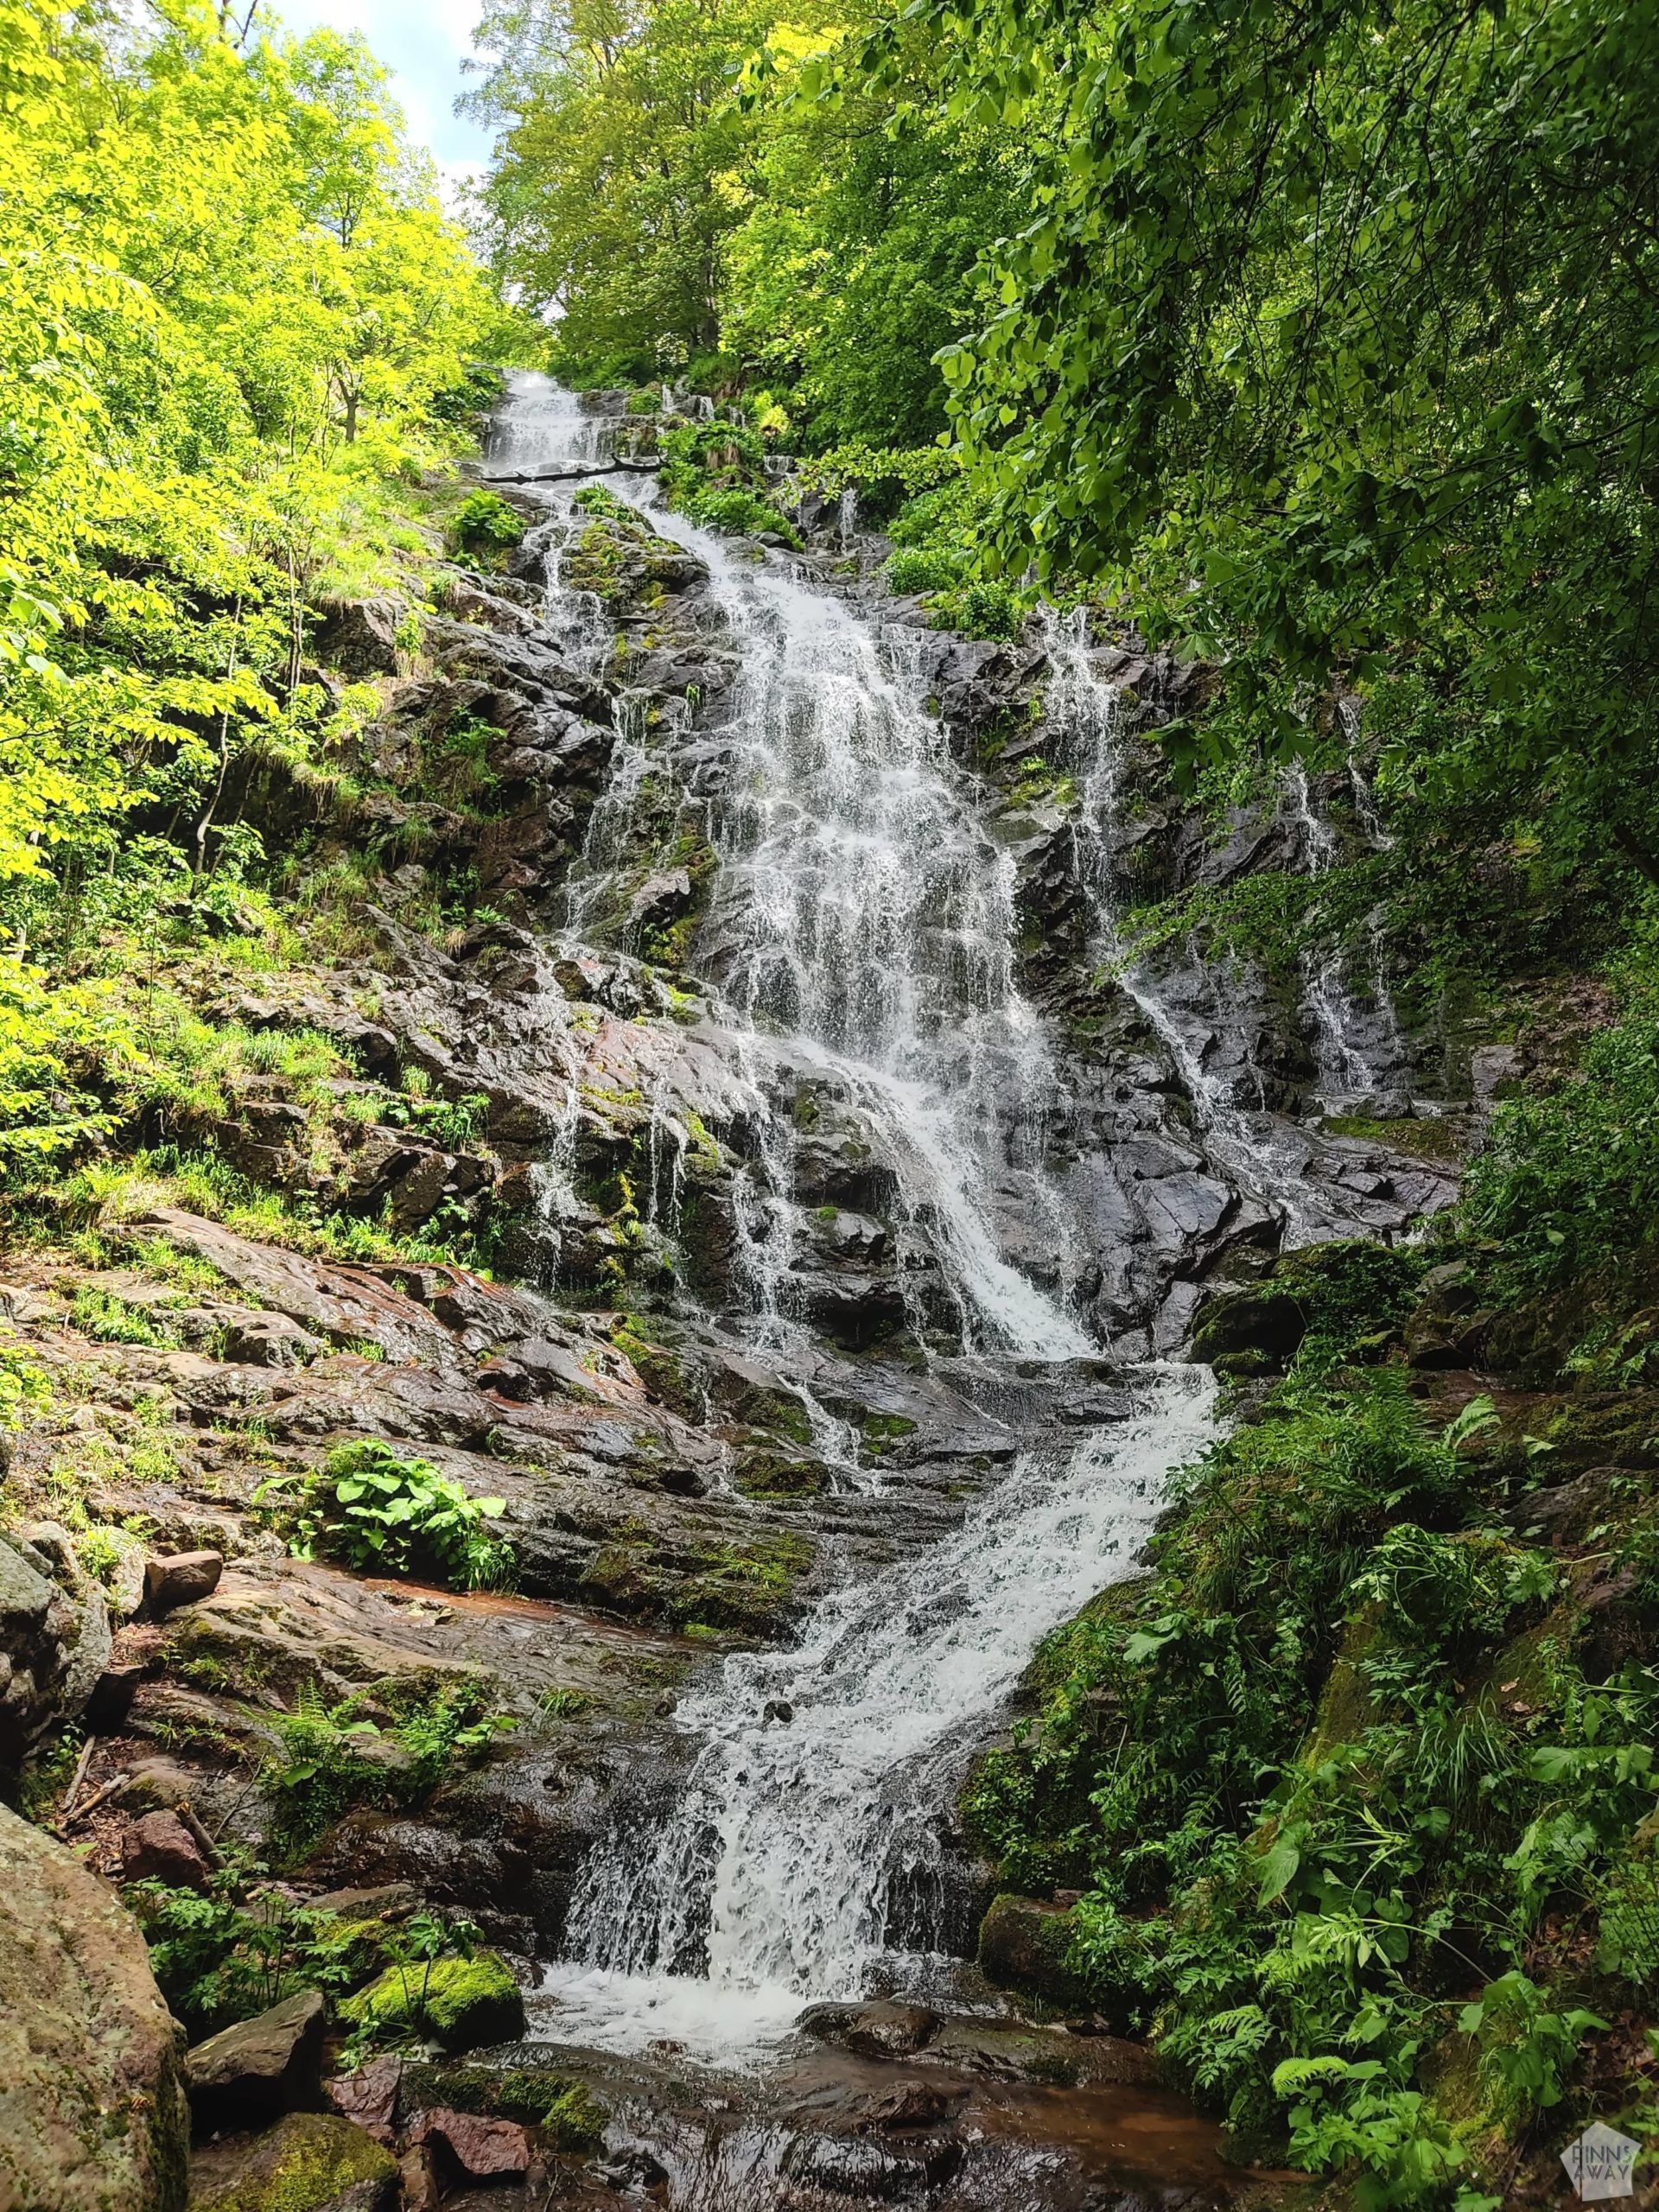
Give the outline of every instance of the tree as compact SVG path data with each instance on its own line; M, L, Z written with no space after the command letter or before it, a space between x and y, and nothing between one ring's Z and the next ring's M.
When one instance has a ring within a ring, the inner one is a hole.
M503 127L496 165L482 193L481 224L498 275L538 312L558 318L562 349L616 376L647 377L711 351L719 344L723 245L744 214L734 181L756 127L734 97L737 74L771 26L768 0L596 0L488 2L479 39L497 58L472 105Z
M1332 680L1372 690L1402 779L1441 779L1539 817L1563 860L1610 838L1659 874L1656 785L1655 464L1659 456L1659 165L1654 162L1659 10L1644 0L1610 14L1589 0L1525 0L1507 8L1448 0L1129 0L1104 11L1057 0L924 0L913 10L947 60L950 111L1020 129L1042 155L1031 221L998 260L999 309L946 360L955 418L995 512L1000 557L1128 589L1147 625L1229 662L1233 702L1253 733L1304 747L1329 736ZM865 60L891 74L878 39Z

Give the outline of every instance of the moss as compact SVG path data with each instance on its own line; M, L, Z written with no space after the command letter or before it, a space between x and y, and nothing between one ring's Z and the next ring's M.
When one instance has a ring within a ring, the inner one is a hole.
M828 1488L828 1476L822 1464L815 1460L796 1460L762 1450L745 1453L735 1486L744 1495L753 1497L785 1499L820 1495Z
M200 2177L191 2198L191 2212L326 2212L348 2191L364 2183L385 2185L396 2182L399 2168L393 2155L361 2128L334 2115L296 2113L289 2115L245 2153L237 2154L234 2170L219 2177L209 2168L205 2188Z
M1464 1156L1464 1141L1457 1124L1446 1119L1419 1120L1414 1117L1380 1118L1351 1116L1326 1116L1323 1127L1330 1134L1380 1143L1410 1155L1446 1164L1457 1165Z
M605 2107L579 2082L556 2072L519 2067L503 2072L486 2067L417 2063L405 2068L400 2096L405 2110L439 2106L487 2117L508 2119L545 2132L560 2152L589 2151L600 2144L607 2116Z
M868 1411L859 1424L863 1448L873 1459L879 1459L893 1451L895 1446L916 1433L917 1424L903 1416Z
M696 1573L671 1602L669 1614L674 1620L706 1622L741 1630L754 1630L773 1624L791 1596L795 1582L812 1562L813 1548L804 1539L784 1531L737 1543L712 1546L696 1555Z
M1382 1607L1372 1604L1348 1624L1319 1700L1313 1729L1300 1758L1308 1770L1318 1769L1339 1744L1357 1738L1374 1719L1373 1701L1363 1663L1377 1640L1382 1623Z
M486 1950L463 1960L440 1960L431 1964L393 1967L340 2007L341 2018L353 2024L371 2026L385 2040L410 2040L426 2034L449 2050L511 2039L524 2031L524 1999L512 1972L496 1953Z

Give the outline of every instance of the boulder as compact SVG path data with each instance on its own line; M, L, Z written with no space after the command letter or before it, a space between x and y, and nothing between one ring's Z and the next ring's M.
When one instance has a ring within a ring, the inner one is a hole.
M527 2171L530 2161L529 2140L524 2128L512 2120L486 2118L444 2107L419 2113L409 2132L413 2141L430 2150L441 2177L460 2185L520 2177Z
M1287 1361L1300 1346L1306 1329L1306 1315L1300 1300L1284 1291L1266 1287L1243 1290L1217 1297L1206 1306L1192 1340L1194 1357L1204 1362L1257 1351L1273 1361Z
M263 1368L286 1368L306 1364L326 1349L320 1339L284 1315L274 1313L257 1313L226 1325L222 1341L222 1356L226 1361Z
M22 1533L24 1555L60 1589L73 1607L62 1676L55 1687L56 1717L60 1720L73 1718L82 1711L111 1656L112 1639L108 1600L99 1580L83 1567L69 1532L55 1522L30 1523Z
M1053 1903L1005 1894L995 1898L982 1923L979 1937L979 1963L990 1980L1058 2006L1087 2005L1093 1993L1067 1962L1073 1928L1071 1910Z
M11 1545L0 1541L0 1769L16 1768L29 1747L58 1713L60 1690L78 1627L73 1607L55 1584Z
M192 2167L189 2212L398 2212L400 2170L391 2152L365 2131L334 2114L290 2113L264 2135L219 2143L199 2153Z
M158 1810L144 1815L128 1827L123 1849L123 1877L125 1881L156 1880L172 1887L206 1889L211 1871L196 1840L176 1814L169 1810Z
M629 925L639 930L658 930L668 926L687 911L692 900L692 887L689 873L682 868L651 874L633 894L627 911Z
M320 2095L321 2050L327 2023L327 2005L320 1992L298 1993L255 2018L236 2023L191 2049L186 2057L186 2075L195 2125L204 2131L232 2125L245 2127L318 2104Z
M468 1959L440 1960L429 1969L392 1967L340 2006L341 2017L351 2023L372 2023L385 2031L428 2034L446 2050L454 2051L516 2038L524 2033L525 2016L523 1995L510 1969L496 1953L484 1949Z
M848 2048L859 2055L878 2057L910 2056L926 2046L940 2026L939 2016L925 2006L883 2001L862 2007L850 2025L845 2040Z
M225 1567L222 1554L213 1550L200 1550L151 1558L145 1566L146 1601L151 1613L157 1617L209 1597L218 1586Z
M405 2063L400 2056L388 2055L375 2058L351 2073L334 2076L323 2086L327 2102L338 2114L365 2130L378 2140L389 2144L393 2140L400 2090Z
M58 1842L0 1807L0 2203L67 2212L181 2212L185 2199L189 2117L181 2071L178 2033L154 1980L142 1932L111 1891Z

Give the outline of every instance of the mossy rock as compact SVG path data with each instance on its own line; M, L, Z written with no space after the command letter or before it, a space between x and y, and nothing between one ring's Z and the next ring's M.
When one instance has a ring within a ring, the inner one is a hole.
M821 1495L830 1486L828 1471L820 1461L788 1459L775 1452L761 1450L745 1452L735 1487L745 1496L759 1498L787 1499Z
M197 2157L188 2212L392 2212L400 2201L398 2165L392 2153L356 2125L332 2114L292 2113L252 2143L219 2145Z
M580 2083L559 2073L522 2066L500 2072L486 2067L417 2063L404 2068L399 2095L406 2111L440 2106L486 2117L507 2119L545 2132L560 2152L587 2151L600 2145L607 2116L605 2107Z
M1333 1241L1281 1255L1263 1282L1216 1297L1204 1309L1193 1335L1193 1356L1206 1362L1251 1354L1262 1356L1249 1370L1235 1363L1234 1372L1262 1371L1269 1363L1287 1363L1310 1332L1348 1342L1366 1332L1389 1330L1401 1322L1410 1309L1429 1262L1422 1254L1355 1239Z
M1223 1295L1209 1303L1193 1335L1192 1350L1196 1358L1210 1363L1233 1362L1248 1356L1264 1366L1282 1363L1293 1357L1306 1333L1307 1319L1298 1300L1288 1292L1255 1287Z
M353 2024L370 2024L386 2041L413 2040L429 2037L450 2051L514 2039L524 2032L525 2017L523 1995L510 1969L495 1952L485 1950L469 1957L391 1968L339 2007L341 2018Z
M989 1980L1058 2009L1090 2005L1095 1994L1070 1963L1074 1923L1071 1910L1053 1903L1004 1894L995 1898L980 1927L978 1961Z

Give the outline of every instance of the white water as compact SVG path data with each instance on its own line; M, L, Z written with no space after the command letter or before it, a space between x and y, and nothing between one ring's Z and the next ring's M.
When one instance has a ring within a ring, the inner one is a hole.
M989 1376L1004 1362L1067 1362L1096 1350L1074 1318L1001 1256L992 1199L1009 1179L1041 1203L1042 1116L1055 1082L1042 1029L1014 976L1014 864L984 833L904 649L779 563L739 563L723 542L667 512L632 478L623 486L666 533L706 562L740 664L728 723L712 738L728 762L709 826L720 866L708 926L718 1010L760 1132L736 1206L737 1249L760 1340L788 1350L799 1327L791 1304L803 1223L794 1198L794 1089L804 1075L835 1096L897 1181L898 1211L931 1252L956 1318L962 1350ZM1070 1444L1028 1451L945 1542L821 1602L789 1651L735 1656L677 1719L701 1744L683 1796L660 1827L619 1831L589 1860L573 1909L569 1959L547 1976L540 2023L556 2038L626 2051L666 2039L709 2061L750 2057L780 2038L804 2003L893 1984L928 1986L943 1967L925 1949L944 1873L935 1818L1040 1637L1131 1566L1171 1471L1213 1433L1208 1378L1177 1369L1144 1376L1133 1417ZM569 914L574 929L604 905L613 832L679 733L624 727ZM505 448L522 467L601 457L562 397L524 378L516 382ZM801 1385L803 1405L834 1456L840 1427ZM859 1479L850 1436L836 1464Z
M777 2039L809 1999L855 1997L876 1986L927 1986L943 1962L895 1949L895 1894L910 1904L942 1875L933 1817L987 1720L1010 1692L1038 1640L1128 1569L1158 1511L1166 1476L1212 1436L1212 1385L1203 1370L1173 1370L1146 1377L1134 1417L1051 1458L1035 1452L971 1510L957 1535L820 1605L791 1649L731 1656L718 1684L681 1713L704 1745L671 1822L654 1837L623 1832L589 1860L576 1901L569 1941L575 1961L552 1968L544 1985L560 2039L628 2051L670 2038L696 2056L734 2062ZM793 1708L788 1723L765 1718L781 1700Z

